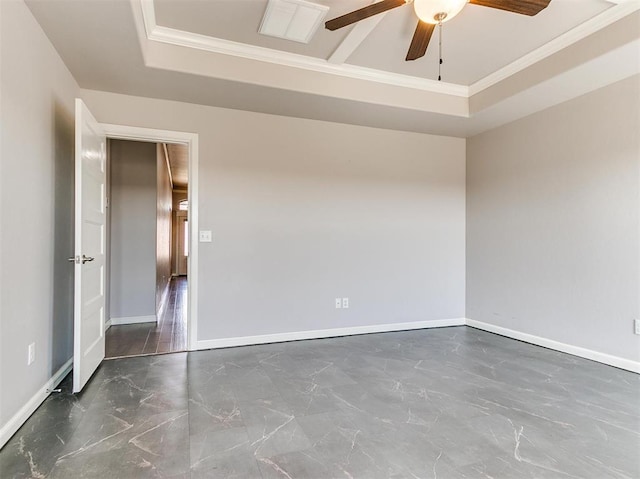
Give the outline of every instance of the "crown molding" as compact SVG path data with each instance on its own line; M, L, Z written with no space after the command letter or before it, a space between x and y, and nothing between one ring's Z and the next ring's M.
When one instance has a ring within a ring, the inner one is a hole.
M346 64L335 64L323 59L296 54L232 41L157 25L155 15L153 0L140 0L146 33L149 40L164 43L259 61L357 79L372 81L380 83L466 98L470 95L467 86L443 82Z
M469 98L497 84L573 44L633 13L640 10L640 0L607 0L614 5L598 15L568 31L533 51L468 86L438 81L347 64L338 64L322 59L232 41L163 26L157 24L153 0L139 0L147 40L168 44L290 67L419 90L465 98Z
M140 0L140 5L142 14L142 18L147 38L149 39L153 33L154 29L158 26L157 24L154 5L153 0Z
M535 50L476 82L469 86L469 95L472 96L485 90L560 51L598 31L635 12L640 10L640 1L634 0L627 1L623 0L617 0L621 2L568 31Z
M442 82L346 64L333 64L325 60L256 46L252 46L231 41L183 31L161 26L156 26L148 38L153 41L192 48L285 66L357 79L370 81L442 94L465 98L469 98L469 87L455 84Z

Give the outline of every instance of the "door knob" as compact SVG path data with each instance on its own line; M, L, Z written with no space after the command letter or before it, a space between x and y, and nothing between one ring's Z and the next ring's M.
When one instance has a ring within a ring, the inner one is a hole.
M83 265L84 263L94 261L95 257L87 257L87 256L83 254L81 259L79 256L70 257L67 259L69 262L73 262L78 264L82 263Z

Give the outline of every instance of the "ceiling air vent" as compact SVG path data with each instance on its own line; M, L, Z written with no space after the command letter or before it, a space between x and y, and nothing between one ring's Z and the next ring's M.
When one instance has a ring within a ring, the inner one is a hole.
M269 0L265 13L260 26L259 33L302 43L308 43L311 39L327 14L330 7L301 0Z

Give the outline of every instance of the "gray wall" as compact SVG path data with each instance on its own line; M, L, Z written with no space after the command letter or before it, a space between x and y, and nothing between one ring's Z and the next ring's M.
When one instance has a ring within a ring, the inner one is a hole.
M156 315L156 235L157 187L157 156L155 143L110 140L110 169L111 173L110 192L111 237L110 246L110 318L121 318Z
M640 316L639 262L640 80L634 77L468 140L467 175L467 317L476 320L637 361L640 357L640 337L633 334L632 319Z
M198 332L199 340L388 323L463 317L465 283L465 140L282 117L85 90L82 95L99 121L198 133L200 142L199 185L200 229L213 231L214 242L200 244L199 276ZM352 308L338 312L334 307L334 297L350 297Z
M0 52L1 62L0 85L0 225L0 428L4 425L52 376L72 356L73 338L73 266L66 258L73 255L73 226L74 98L79 92L78 86L23 2L0 1ZM31 342L36 342L36 361L27 367L27 348Z
M167 161L164 153L164 149L161 144L157 144L156 193L156 218L157 222L156 227L156 311L160 311L161 303L168 289L169 281L171 277L171 243L172 221L172 191Z

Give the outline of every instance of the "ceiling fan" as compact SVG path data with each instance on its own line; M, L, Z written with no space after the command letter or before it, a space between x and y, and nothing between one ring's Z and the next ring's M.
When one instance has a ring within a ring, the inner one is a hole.
M469 3L482 6L494 8L520 14L531 16L535 15L548 6L551 0L383 0L325 22L325 27L332 31L352 24L364 19L413 2L415 12L419 20L410 46L405 61L415 60L425 55L430 40L436 25L441 25L455 16Z

